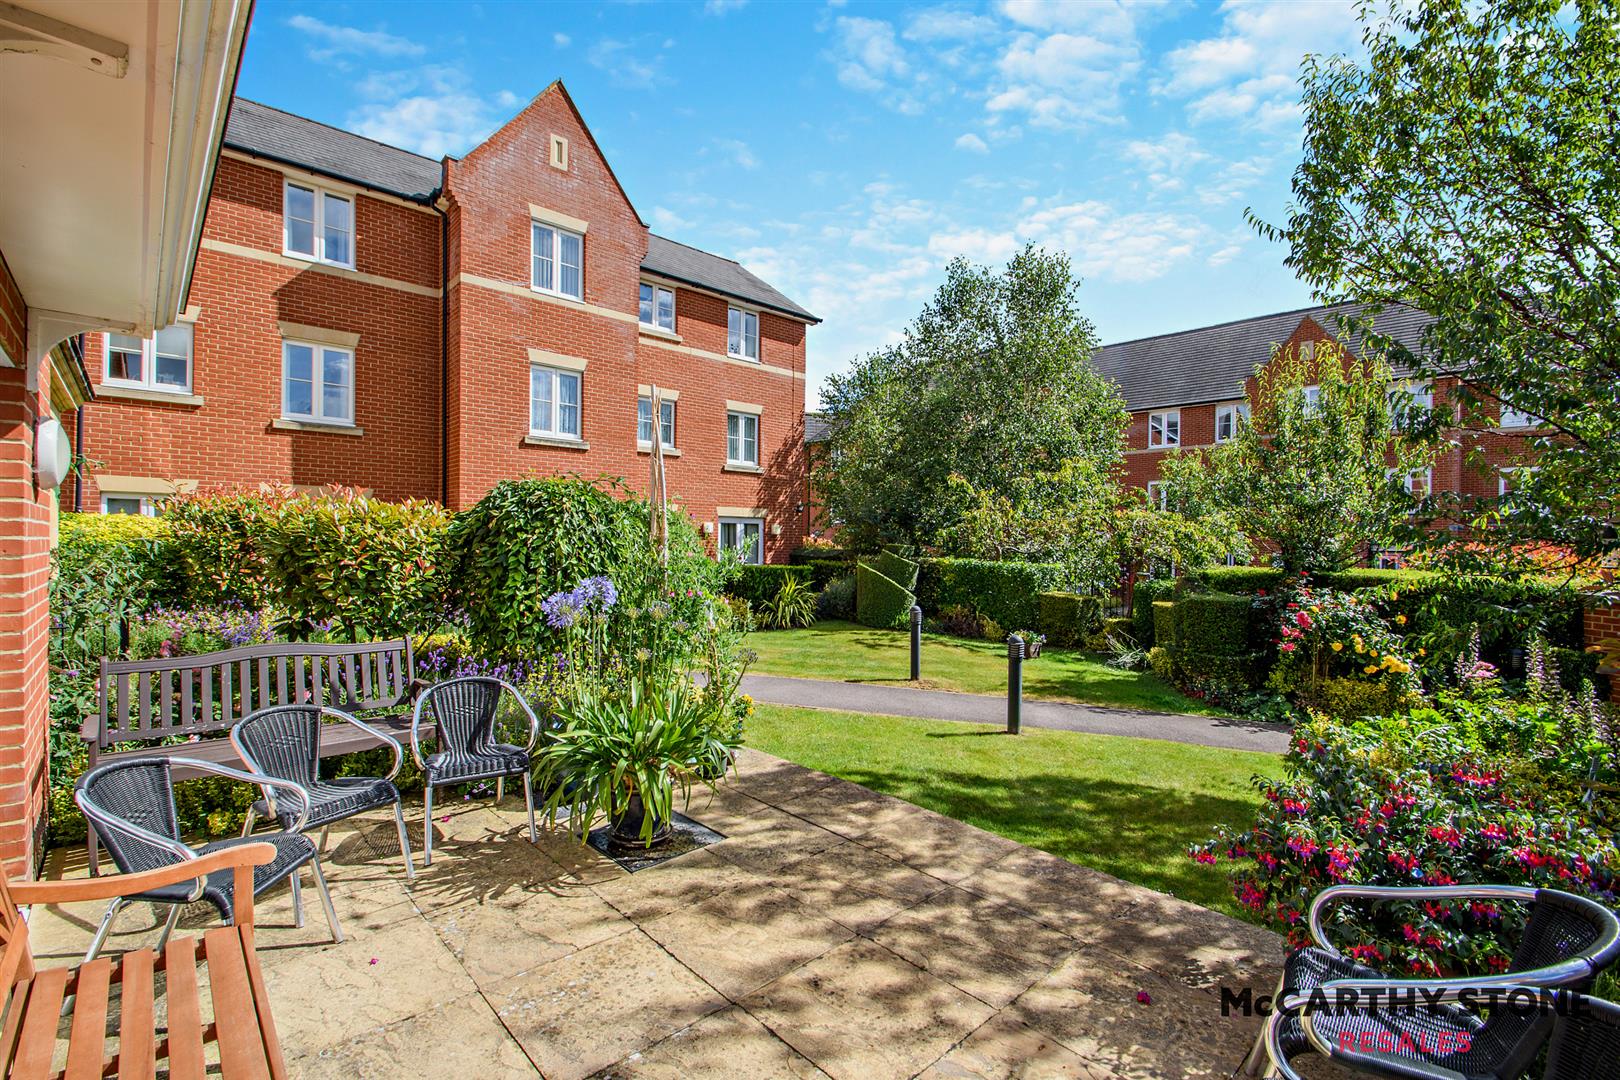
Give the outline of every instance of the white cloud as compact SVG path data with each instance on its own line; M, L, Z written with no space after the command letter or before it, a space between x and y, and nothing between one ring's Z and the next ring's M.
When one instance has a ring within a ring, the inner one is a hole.
M361 83L362 96L371 100L348 113L348 127L361 135L432 157L461 154L487 137L522 99L509 91L499 91L489 100L472 91L467 74L453 67L430 65L406 71L374 73Z
M982 138L972 133L966 133L955 139L954 146L958 149L980 154L988 153L988 146Z
M704 7L705 13L711 15L724 15L747 6L748 0L706 0Z
M568 34L561 32L554 32L552 38L554 46L558 48L566 48L571 44L572 40Z
M736 139L714 139L713 144L725 158L744 169L752 170L758 168L761 163L747 143Z
M1134 40L1110 41L1090 35L1054 33L1043 36L1027 33L1019 34L999 59L998 69L1002 80L993 88L986 107L994 114L1014 112L1027 115L1030 125L1046 128L1073 128L1099 122L1117 122L1120 118L1119 86L1134 77L1140 66L1140 53Z
M1210 155L1200 149L1197 140L1181 132L1170 132L1156 139L1139 139L1128 142L1125 147L1125 155L1149 169L1161 172L1175 171L1210 160Z
M587 50L586 59L595 67L605 72L614 84L623 88L649 90L670 82L662 70L663 57L647 59L635 54L633 42L611 39L601 39Z
M1132 36L1141 20L1166 6L1168 0L1094 0L1084 3L1073 0L1002 0L997 6L1002 14L1017 24L1037 30L1079 30L1112 37Z
M514 109L525 103L524 99L519 95L509 90L504 89L496 92L494 99L495 104L504 109Z
M667 232L684 230L692 227L692 222L682 217L675 212L663 206L654 206L651 212L652 224L659 229Z
M1240 244L1232 244L1221 248L1207 257L1206 264L1214 269L1224 265L1240 254L1244 246Z
M411 40L379 30L366 30L333 24L299 13L286 20L288 26L321 43L319 47L312 46L307 54L316 59L324 59L343 54L391 57L411 57L423 55L425 47Z
M853 89L871 92L883 90L891 79L907 77L910 70L902 49L896 41L892 25L884 21L858 17L840 17L835 22L838 39L837 72L840 83Z
M923 42L969 40L996 33L997 25L993 19L960 9L940 7L925 9L914 14L903 33L905 39Z

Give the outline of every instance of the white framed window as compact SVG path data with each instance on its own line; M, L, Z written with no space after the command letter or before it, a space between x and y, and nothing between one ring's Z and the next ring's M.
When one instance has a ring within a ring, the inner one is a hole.
M1303 411L1306 416L1316 416L1321 406L1321 391L1319 385L1312 384L1302 387L1300 391L1303 401Z
M106 514L118 514L148 516L157 516L156 501L148 496L103 493L101 497L101 513Z
M284 253L351 269L355 266L355 211L353 198L288 180L284 185Z
M637 413L637 442L642 446L650 447L652 440L652 405L650 396L638 396ZM676 401L664 398L661 402L661 443L666 449L675 447L676 429L675 425Z
M642 281L639 288L639 320L642 325L674 332L675 318L674 293L672 289Z
M193 343L193 326L188 323L178 323L143 339L112 333L104 333L105 357L103 382L112 385L178 394L189 393L191 389Z
M530 428L531 434L577 440L581 438L581 376L579 372L536 365L531 368L531 411Z
M1540 466L1506 466L1499 469L1498 493L1500 498L1529 483L1534 474L1539 471Z
M1149 481L1146 486L1147 500L1150 507L1162 511L1168 509L1167 491L1164 484L1160 481Z
M1381 549L1374 553L1372 561L1374 567L1378 569L1393 570L1404 569L1407 552L1403 549Z
M1148 422L1148 444L1150 448L1179 446L1180 432L1180 421L1179 410L1151 413Z
M731 550L737 552L740 561L751 564L758 564L763 562L763 521L759 518L729 518L723 517L718 520L719 532L719 547L721 551Z
M1389 388L1389 399L1392 421L1397 428L1404 430L1412 428L1420 416L1431 408L1433 400L1432 388L1421 384L1408 382Z
M566 231L535 220L531 225L531 286L537 290L577 300L582 300L582 263L583 237L579 234Z
M1247 422L1250 416L1250 406L1246 402L1221 406L1217 408L1215 416L1215 442L1220 443L1229 441L1236 437L1240 424Z
M726 454L727 464L734 465L759 466L758 440L759 417L755 414L727 411L727 441Z
M1432 469L1426 469L1421 471L1410 473L1405 479L1404 487L1415 498L1420 499L1427 498L1432 492Z
M283 416L288 419L352 426L354 421L355 367L352 349L324 344L286 340L283 344Z
M1539 421L1530 414L1507 405L1502 405L1500 412L1499 427L1506 429L1521 429L1539 426Z
M737 358L759 361L758 314L731 306L728 310L728 338L727 343L728 355Z

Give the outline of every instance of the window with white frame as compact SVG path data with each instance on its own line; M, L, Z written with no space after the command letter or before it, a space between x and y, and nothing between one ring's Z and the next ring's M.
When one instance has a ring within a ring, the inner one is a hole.
M1508 495L1516 490L1521 489L1530 483L1535 473L1539 471L1540 466L1508 466L1500 469L1499 474L1498 492L1499 497Z
M757 565L763 561L763 521L759 518L731 518L721 517L719 521L719 550L724 551L730 550L736 552L741 562Z
M727 465L759 466L758 442L758 431L759 417L753 414L733 411L727 411Z
M580 372L536 365L531 368L531 434L557 438L577 440L581 438L581 376Z
M101 513L106 514L116 514L150 516L157 516L156 500L146 496L103 493L101 497Z
M1408 430L1415 426L1416 422L1432 407L1432 387L1410 382L1390 387L1389 392L1389 402L1393 424L1399 429Z
M1520 429L1538 426L1538 420L1528 413L1507 405L1502 405L1500 412L1499 427L1506 429Z
M1235 403L1218 407L1215 416L1215 442L1219 443L1229 441L1236 437L1240 424L1248 422L1251 407L1246 403Z
M639 320L642 325L673 332L675 323L674 294L673 289L644 282L640 284L639 303Z
M178 323L144 339L110 332L104 335L106 356L103 383L117 386L178 394L189 393L191 388L193 341L193 326L187 323Z
M1147 500L1150 507L1160 510L1168 510L1167 490L1161 481L1148 481L1146 488Z
M1374 553L1372 561L1374 567L1378 569L1391 570L1404 569L1407 552L1403 549L1380 549Z
M582 260L583 236L536 221L531 224L531 286L538 290L578 300L582 300Z
M1302 387L1300 392L1303 399L1303 411L1306 416L1313 416L1318 413L1321 403L1321 393L1319 385L1312 384Z
M1180 421L1179 410L1151 413L1148 422L1148 447L1172 447L1179 446L1180 432Z
M652 418L652 404L650 396L643 395L638 398L637 427L637 440L640 445L650 448L653 433ZM666 449L675 447L675 424L676 402L670 399L662 399L660 405L661 421L660 428L661 443Z
M288 180L284 186L284 253L352 269L355 264L355 214L353 198Z
M354 422L355 367L353 350L346 348L324 344L288 340L283 342L283 416L288 419L330 424L352 426Z
M759 361L758 314L731 306L728 310L728 356L756 361Z

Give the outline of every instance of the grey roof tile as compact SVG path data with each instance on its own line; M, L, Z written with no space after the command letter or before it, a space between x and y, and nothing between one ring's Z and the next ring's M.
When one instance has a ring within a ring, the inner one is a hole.
M1103 346L1092 356L1095 368L1119 386L1129 410L1136 411L1242 398L1246 379L1271 356L1273 348L1289 338L1304 318L1311 317L1333 335L1340 335L1339 317L1360 313L1360 304L1306 308ZM1433 318L1415 309L1401 306L1386 309L1376 318L1376 328L1416 352L1423 331ZM1359 338L1345 342L1354 353L1362 348Z
M239 97L234 99L223 142L225 146L303 168L414 201L431 202L439 190L442 176L441 162Z
M831 428L830 420L825 414L818 412L806 412L804 416L805 432L804 440L808 445L827 441L830 436Z
M694 285L815 323L819 319L733 260L723 258L654 234L649 234L649 249L642 265L643 270L684 283Z

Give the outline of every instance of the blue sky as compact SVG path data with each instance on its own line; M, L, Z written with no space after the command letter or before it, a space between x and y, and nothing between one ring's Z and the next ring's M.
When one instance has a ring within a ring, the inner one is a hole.
M1306 305L1310 295L1282 265L1283 251L1244 225L1243 209L1280 221L1299 150L1297 71L1302 54L1351 50L1359 37L1351 6L1342 2L1226 3L1006 0L993 4L710 1L690 3L306 3L259 0L238 90L248 97L433 156L463 153L557 77L563 78L637 208L657 232L739 260L827 321L810 335L811 402L822 377L895 338L938 283L951 256L1000 263L1024 239L1067 251L1083 278L1082 303L1105 343Z

